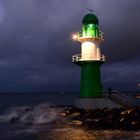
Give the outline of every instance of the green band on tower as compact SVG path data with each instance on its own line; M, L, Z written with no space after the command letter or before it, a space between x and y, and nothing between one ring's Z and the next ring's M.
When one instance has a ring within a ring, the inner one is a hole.
M100 72L100 65L104 63L105 59L104 55L101 54L99 46L100 46L100 44L103 40L103 35L101 31L99 29L99 24L98 19L96 15L90 13L85 16L82 21L82 30L79 32L78 32L76 36L74 36L77 41L81 42L81 54L75 55L73 57L73 62L81 66L81 73L80 92L80 97L83 98L92 98L101 97L102 95L102 88Z
M80 97L84 98L88 97L86 98L93 97L98 97L102 95L102 87L100 77L100 67L101 63L99 62L88 62L84 61L86 62L81 63L81 76L80 91Z

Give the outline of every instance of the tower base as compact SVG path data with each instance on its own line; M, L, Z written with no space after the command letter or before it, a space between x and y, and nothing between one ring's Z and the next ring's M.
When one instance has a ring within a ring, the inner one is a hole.
M88 109L101 108L99 109L108 108L122 107L111 100L107 98L102 97L104 98L102 98L77 98L75 104L76 107L79 108L84 108Z

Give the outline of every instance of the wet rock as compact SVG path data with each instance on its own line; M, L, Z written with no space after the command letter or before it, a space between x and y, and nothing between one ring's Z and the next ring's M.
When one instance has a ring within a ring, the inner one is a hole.
M93 122L93 119L90 119L88 118L84 121L87 122Z
M73 120L72 123L74 125L82 125L82 121L78 120Z
M64 112L60 112L59 115L65 117L68 115Z
M80 116L80 112L76 112L72 114L71 117L79 117Z
M113 129L130 130L139 130L140 128L140 109L136 108L116 108L108 109L110 108L98 109L99 108L93 109L81 109L73 107L71 108L65 109L63 113L61 113L61 115L67 117L65 118L69 118L72 123L76 125L82 125L89 129Z

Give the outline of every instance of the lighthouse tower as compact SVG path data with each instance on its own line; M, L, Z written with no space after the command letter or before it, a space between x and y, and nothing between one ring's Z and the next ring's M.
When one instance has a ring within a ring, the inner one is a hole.
M78 105L79 107L79 103L81 107L88 104L92 104L96 106L98 106L94 104L99 104L100 100L102 97L102 88L100 72L100 67L105 61L105 57L102 53L101 55L100 46L101 42L104 40L103 35L99 28L99 22L97 16L92 13L88 13L90 14L85 15L82 21L82 27L81 31L73 35L73 39L76 41L79 41L81 44L81 54L79 54L73 55L72 60L72 62L80 66L81 68L81 72L80 91L80 98L78 98Z
M117 94L113 93L109 94L103 94L101 81L100 70L101 65L105 62L105 56L101 53L100 49L100 45L102 41L104 41L103 33L100 31L99 26L99 22L97 16L92 13L88 13L90 14L85 15L82 21L82 27L81 31L73 35L73 39L80 42L81 44L81 53L72 56L72 62L80 66L81 67L81 71L80 92L80 97L76 99L76 107L81 108L105 108L105 107L109 108L125 106L129 107L130 106L134 106L136 105L134 101L134 100L131 99L122 94L118 93Z
M73 63L77 64L81 66L81 74L80 93L80 97L84 98L88 98L99 97L102 95L102 87L100 75L100 66L105 62L105 58L103 54L101 54L100 47L101 42L105 39L103 39L103 34L99 29L99 22L97 16L91 13L89 13L83 18L82 23L82 30L73 36L73 39L80 42L81 44L81 54L79 54L73 55L72 59Z

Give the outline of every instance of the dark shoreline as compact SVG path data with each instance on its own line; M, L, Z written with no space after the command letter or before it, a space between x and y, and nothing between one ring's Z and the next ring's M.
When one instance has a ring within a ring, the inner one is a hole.
M117 130L135 131L140 130L140 108L116 108L108 109L110 108L98 109L100 108L94 109L80 109L73 106L68 106L70 107L64 107L64 112L63 110L60 114L69 120L71 125L75 127L82 126L87 129L90 130L104 130L108 129L110 130L114 130L119 129Z
M62 105L53 105L51 106L47 104L41 104L37 106L23 106L23 107L11 108L8 113L7 111L1 116L1 120L0 124L5 125L5 124L9 126L15 126L18 124L22 126L28 127L41 126L54 126L55 129L57 127L60 128L70 127L75 128L83 128L89 130L87 131L98 130L113 130L134 131L139 131L140 129L140 108L111 108L107 108L99 109L101 108L90 109L76 108L75 106L71 105L66 105L68 106Z
M0 116L1 120L0 127L0 135L2 140L32 140L77 140L81 139L86 140L116 140L123 139L134 140L139 140L140 134L140 108L116 108L108 109L110 108L98 109L100 108L92 109L79 109L72 105L53 105L51 106L47 104L40 104L36 106L22 106L14 108L8 112Z

